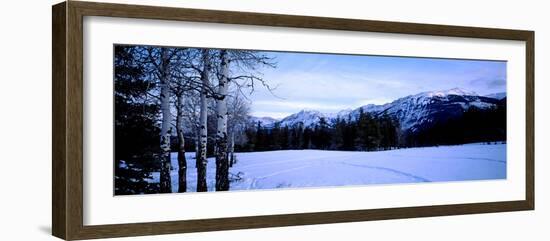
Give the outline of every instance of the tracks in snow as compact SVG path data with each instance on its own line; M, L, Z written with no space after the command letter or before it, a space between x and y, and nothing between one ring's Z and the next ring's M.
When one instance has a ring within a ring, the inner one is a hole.
M388 172L409 178L410 178L418 182L431 182L431 181L425 178L408 173L400 171L395 169L383 167L375 166L363 165L355 164L344 162L340 163L342 164L357 167L384 171Z

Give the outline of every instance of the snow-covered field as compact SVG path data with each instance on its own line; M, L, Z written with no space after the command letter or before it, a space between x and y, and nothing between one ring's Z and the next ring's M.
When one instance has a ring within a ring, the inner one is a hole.
M241 176L240 180L232 182L230 189L237 190L313 187L407 183L452 181L506 179L506 144L467 144L462 145L401 149L397 150L373 152L332 151L312 150L294 150L242 153L237 153L238 162L230 169L230 173ZM188 171L187 176L188 184L188 191L196 191L196 171L194 153L187 153ZM209 190L213 190L215 182L215 160L210 157L207 168L207 182ZM172 190L176 193L178 188L177 153L172 153ZM158 182L160 174L154 173L154 181Z

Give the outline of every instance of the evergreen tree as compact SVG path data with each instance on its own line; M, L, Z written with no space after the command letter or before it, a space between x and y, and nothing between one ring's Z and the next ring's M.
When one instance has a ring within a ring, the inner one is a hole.
M263 129L260 121L258 121L256 129L255 146L255 150L258 151L263 151L268 150L266 146L266 130Z
M327 122L326 118L320 118L320 119L317 130L318 145L317 148L322 149L327 149L330 147L331 139L331 127L330 127L328 122Z
M280 133L278 144L279 148L285 150L289 149L289 144L290 132L288 126L284 126L286 127L281 128Z
M147 98L147 91L156 85L145 80L143 69L136 60L137 56L135 47L116 45L115 50L115 147L115 195L151 193L159 193L159 185L147 182L152 179L151 172L158 171L160 167L157 160L159 151L160 128L156 125L156 117L159 112L158 105Z

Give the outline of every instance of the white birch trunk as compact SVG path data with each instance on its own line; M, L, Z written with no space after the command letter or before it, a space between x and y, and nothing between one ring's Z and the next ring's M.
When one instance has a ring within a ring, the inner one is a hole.
M199 160L200 162L200 157L199 159L200 153L200 134L201 133L197 132L195 138L195 168L198 168L200 165ZM199 129L198 127L197 129Z
M171 168L170 155L170 143L171 129L170 125L171 121L170 104L170 93L169 62L167 55L168 54L165 49L161 49L160 78L160 83L161 91L160 96L162 117L161 128L161 142L160 140L161 155L160 187L160 193L167 193L171 192L171 181L170 172Z
M219 79L218 90L218 96L216 108L217 123L216 136L216 190L219 191L229 190L228 170L229 166L228 159L228 145L227 122L228 113L227 108L227 98L226 98L228 90L229 60L227 50L221 50L220 54L221 66L221 75Z
M197 162L199 165L197 168L197 192L203 192L207 191L206 177L207 157L207 116L208 112L207 105L207 88L209 84L209 75L210 61L209 50L204 49L206 50L202 50L203 54L203 70L201 74L201 80L202 88L200 96L199 138L199 154Z
M234 127L231 133L231 136L229 148L229 166L232 167L236 162L234 151L235 141L235 129Z
M178 94L176 104L177 115L176 120L176 128L179 145L178 148L178 175L179 179L178 180L178 192L186 192L187 188L186 175L187 177L187 166L185 154L185 141L183 128L184 112L184 94L182 90Z

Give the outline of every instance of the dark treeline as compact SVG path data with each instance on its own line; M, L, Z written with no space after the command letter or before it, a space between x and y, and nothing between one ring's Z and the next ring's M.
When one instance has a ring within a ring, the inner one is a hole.
M416 133L408 133L404 135L403 146L407 146L411 147L416 146L454 145L459 144L479 142L497 142L506 140L506 101L504 98L496 107L487 109L480 109L472 106L459 117L448 120L449 121L438 122L432 126Z
M309 127L305 127L300 124L292 126L281 126L277 123L271 127L264 127L259 123L248 127L245 132L248 141L242 145L237 146L237 151L259 151L301 149L339 150L358 151L365 151L388 150L398 147L398 137L399 127L398 122L387 115L375 117L368 113L361 112L359 116L356 120L349 119L337 119L331 123L326 119L322 117L316 125Z
M262 126L260 122L248 126L245 132L247 141L236 146L237 151L245 152L258 151L312 149L358 151L376 151L400 148L461 144L479 142L498 142L506 140L506 110L505 101L493 108L483 109L471 107L461 115L450 119L437 121L433 125L421 127L414 132L410 131L401 131L399 121L387 115L374 116L368 113L361 112L356 120L349 117L345 119L339 118L330 122L322 117L317 125L305 128L301 123L293 126L282 126L276 122L273 126Z

